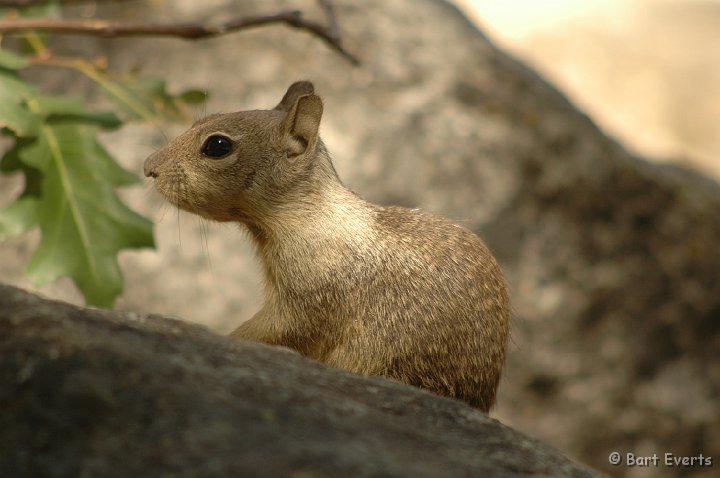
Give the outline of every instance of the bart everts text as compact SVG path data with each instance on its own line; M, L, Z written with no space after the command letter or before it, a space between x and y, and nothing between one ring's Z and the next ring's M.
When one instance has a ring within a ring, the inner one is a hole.
M660 453L654 453L650 455L641 455L630 452L623 453L616 451L609 454L608 459L609 463L615 466L638 467L671 467L675 468L692 467L714 467L713 457L704 455L702 453L692 456L686 456L675 454L670 452Z

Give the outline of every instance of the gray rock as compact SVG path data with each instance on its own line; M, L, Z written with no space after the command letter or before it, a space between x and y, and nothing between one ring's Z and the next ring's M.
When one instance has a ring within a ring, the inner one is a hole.
M232 340L177 320L96 309L87 309L45 299L12 287L0 286L0 476L15 477L140 476L208 477L249 476L276 477L384 476L391 477L485 476L492 477L590 477L602 475L567 459L562 454L505 426L470 407L391 380L358 376L311 361L288 349Z

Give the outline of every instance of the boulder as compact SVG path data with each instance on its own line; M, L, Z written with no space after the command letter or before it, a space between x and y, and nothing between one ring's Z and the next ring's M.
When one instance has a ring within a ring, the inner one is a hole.
M0 477L144 476L205 477L251 476L266 477L386 476L391 477L485 476L490 477L600 477L599 473L566 459L562 454L503 425L461 402L439 397L395 381L359 376L307 359L288 349L247 342L236 342L195 325L162 317L84 308L45 299L13 287L0 286Z

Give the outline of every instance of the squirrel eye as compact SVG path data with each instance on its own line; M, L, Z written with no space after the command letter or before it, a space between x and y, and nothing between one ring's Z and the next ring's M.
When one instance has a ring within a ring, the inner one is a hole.
M206 156L213 158L221 158L228 155L233 150L233 142L228 138L221 135L213 135L208 137L202 148L202 153Z

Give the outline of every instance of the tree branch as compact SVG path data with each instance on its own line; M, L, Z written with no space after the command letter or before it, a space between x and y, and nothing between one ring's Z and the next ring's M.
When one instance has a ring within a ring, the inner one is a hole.
M0 7L21 8L30 7L28 6L46 5L54 0L0 0ZM92 1L99 3L128 2L134 0L55 0L60 4L70 4L89 3Z
M240 30L271 24L282 23L297 29L306 31L319 38L353 64L358 66L359 60L342 46L337 30L337 25L333 9L324 7L328 17L328 26L303 18L301 11L286 11L275 14L243 17L236 18L219 25L205 25L197 23L160 24L144 23L116 23L102 20L84 19L28 18L10 20L0 20L0 34L5 33L11 34L31 31L61 34L73 34L106 37L137 36L165 36L176 37L188 40L194 40L219 36Z
M25 7L30 6L47 3L47 0L0 0L0 7Z

